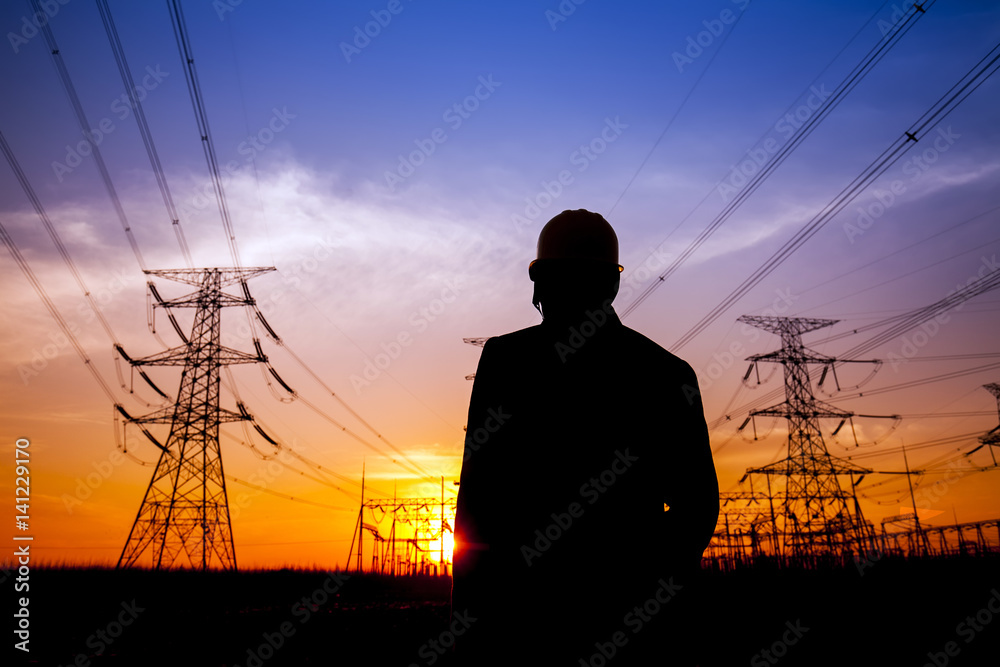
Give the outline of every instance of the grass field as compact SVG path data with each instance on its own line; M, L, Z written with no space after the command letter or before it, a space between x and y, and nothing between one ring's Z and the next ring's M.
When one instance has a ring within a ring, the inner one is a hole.
M30 654L13 651L18 664L59 665L152 665L254 667L284 665L443 665L451 658L435 648L449 621L449 578L392 578L318 571L184 572L117 571L98 568L34 568L30 580ZM687 636L703 665L959 665L997 665L1000 643L1000 558L876 560L860 568L778 569L761 565L729 573L704 572L688 591L692 632ZM528 640L498 648L498 664L532 665ZM8 599L15 598L12 578L7 578ZM654 617L645 632L658 632ZM665 664L650 656L648 665ZM603 662L584 656L596 667ZM613 667L615 658L603 661Z

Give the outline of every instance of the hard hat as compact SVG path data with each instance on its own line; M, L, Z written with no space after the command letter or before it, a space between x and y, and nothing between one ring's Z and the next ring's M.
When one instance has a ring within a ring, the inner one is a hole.
M537 257L529 266L529 274L534 280L533 269L539 261L566 259L590 261L615 265L620 272L624 268L618 264L618 239L614 230L604 217L599 214L582 209L564 211L551 219L541 230L537 245Z

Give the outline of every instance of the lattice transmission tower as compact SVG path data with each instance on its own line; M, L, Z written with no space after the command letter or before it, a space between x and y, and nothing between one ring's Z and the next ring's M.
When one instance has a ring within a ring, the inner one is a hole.
M119 568L149 562L154 569L170 568L178 564L203 570L213 566L236 570L236 561L219 439L219 423L246 420L248 415L224 409L219 406L220 372L224 365L265 361L258 345L256 355L221 346L221 308L229 306L252 306L254 302L246 286L247 279L274 270L273 266L245 268L210 268L144 271L151 276L156 276L198 287L198 292L170 300L162 300L150 284L159 308L196 308L191 335L187 338L172 319L185 344L144 358L128 359L133 366L183 366L176 402L172 405L141 417L124 416L140 427L162 451L118 563ZM171 424L166 446L159 444L146 428L146 424ZM222 291L226 287L238 283L243 287L243 296L234 296Z
M785 401L765 409L751 411L751 416L783 417L788 423L788 448L786 458L767 465L746 470L748 474L762 474L768 476L781 476L786 480L782 501L773 519L777 523L779 514L784 526L774 526L781 535L786 556L807 557L852 550L868 550L874 538L872 526L863 517L854 489L854 475L862 476L873 471L830 455L821 432L819 419L842 419L838 429L855 414L839 409L814 398L808 365L822 364L829 368L842 361L807 349L802 342L802 334L835 324L838 320L757 316L742 316L737 320L781 336L782 346L779 350L749 357L749 361L781 363L784 367ZM850 489L845 489L839 481L843 475L851 479Z

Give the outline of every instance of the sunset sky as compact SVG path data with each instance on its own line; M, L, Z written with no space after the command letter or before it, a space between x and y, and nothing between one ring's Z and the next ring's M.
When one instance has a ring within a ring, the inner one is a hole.
M225 473L308 503L272 495L229 481L234 537L240 566L345 565L365 466L367 495L434 496L456 494L469 393L480 351L461 338L496 335L538 323L527 272L540 227L562 209L586 208L603 214L619 232L624 283L616 307L621 314L724 209L749 173L787 144L909 5L875 1L521 2L186 0L184 13L242 264L277 268L249 285L286 349L258 334L274 368L307 402L293 401L256 366L233 367L240 397L268 433L323 468L348 478L307 479L328 474L295 459L289 468L257 459L240 424L223 426ZM1000 237L1000 79L990 77L795 252L690 341L677 342L895 142L1000 42L1000 6L980 0L935 3L734 214L623 321L688 361L699 372L722 490L732 490L745 469L777 460L785 446L785 424L758 418L759 441L736 430L751 403L782 388L781 373L761 364L762 387L740 387L748 356L778 348L778 337L736 323L743 313L840 319L839 324L804 337L814 351L837 357L883 330L827 339L936 302L972 280L997 272ZM0 449L11 464L16 438L31 439L31 525L37 555L53 561L115 563L153 471L116 453L112 406L6 249L0 258L4 297L0 303ZM988 448L964 457L997 422L997 400L981 385L1000 381L1000 294L987 291L932 323L887 341L857 357L887 361L860 391L846 389L869 375L868 364L838 367L844 397L817 395L859 415L902 415L893 433L888 419L855 418L858 449L847 427L827 442L831 452L877 470L902 471L902 443L913 468L937 470L919 478L917 506L930 525L1000 517L1000 471L972 472L994 462ZM26 2L0 6L0 129L114 333L132 358L163 350L147 327L146 280L94 163L55 67ZM195 266L232 266L166 4L109 2ZM99 148L148 268L181 268L185 265L94 2L58 4L50 25L91 127L103 127ZM162 406L136 374L136 397L119 388L111 340L99 323L6 161L0 164L0 221L120 402L134 416ZM903 476L871 475L860 487L865 516L875 522L913 507ZM252 353L242 308L223 313L223 342ZM133 425L127 431L129 453L149 463L158 452ZM158 367L148 372L162 389L175 396L180 371ZM169 346L180 343L162 311L155 328ZM159 278L156 286L165 299L185 294L185 287ZM13 468L5 464L0 489L12 498ZM224 390L221 405L235 411L235 397ZM180 311L181 327L191 327L191 311ZM531 492L512 477L510 493ZM296 362L296 355L341 401ZM422 480L397 462L427 471ZM250 429L257 449L272 448Z

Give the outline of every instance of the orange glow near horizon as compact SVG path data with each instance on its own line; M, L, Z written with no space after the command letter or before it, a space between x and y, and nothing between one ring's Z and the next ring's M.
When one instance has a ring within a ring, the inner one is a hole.
M443 562L441 556L441 540L432 540L429 544L429 552L433 555L435 562L441 563L442 562L450 566L453 562L454 542L454 537L451 532L447 532L444 537L444 545Z

